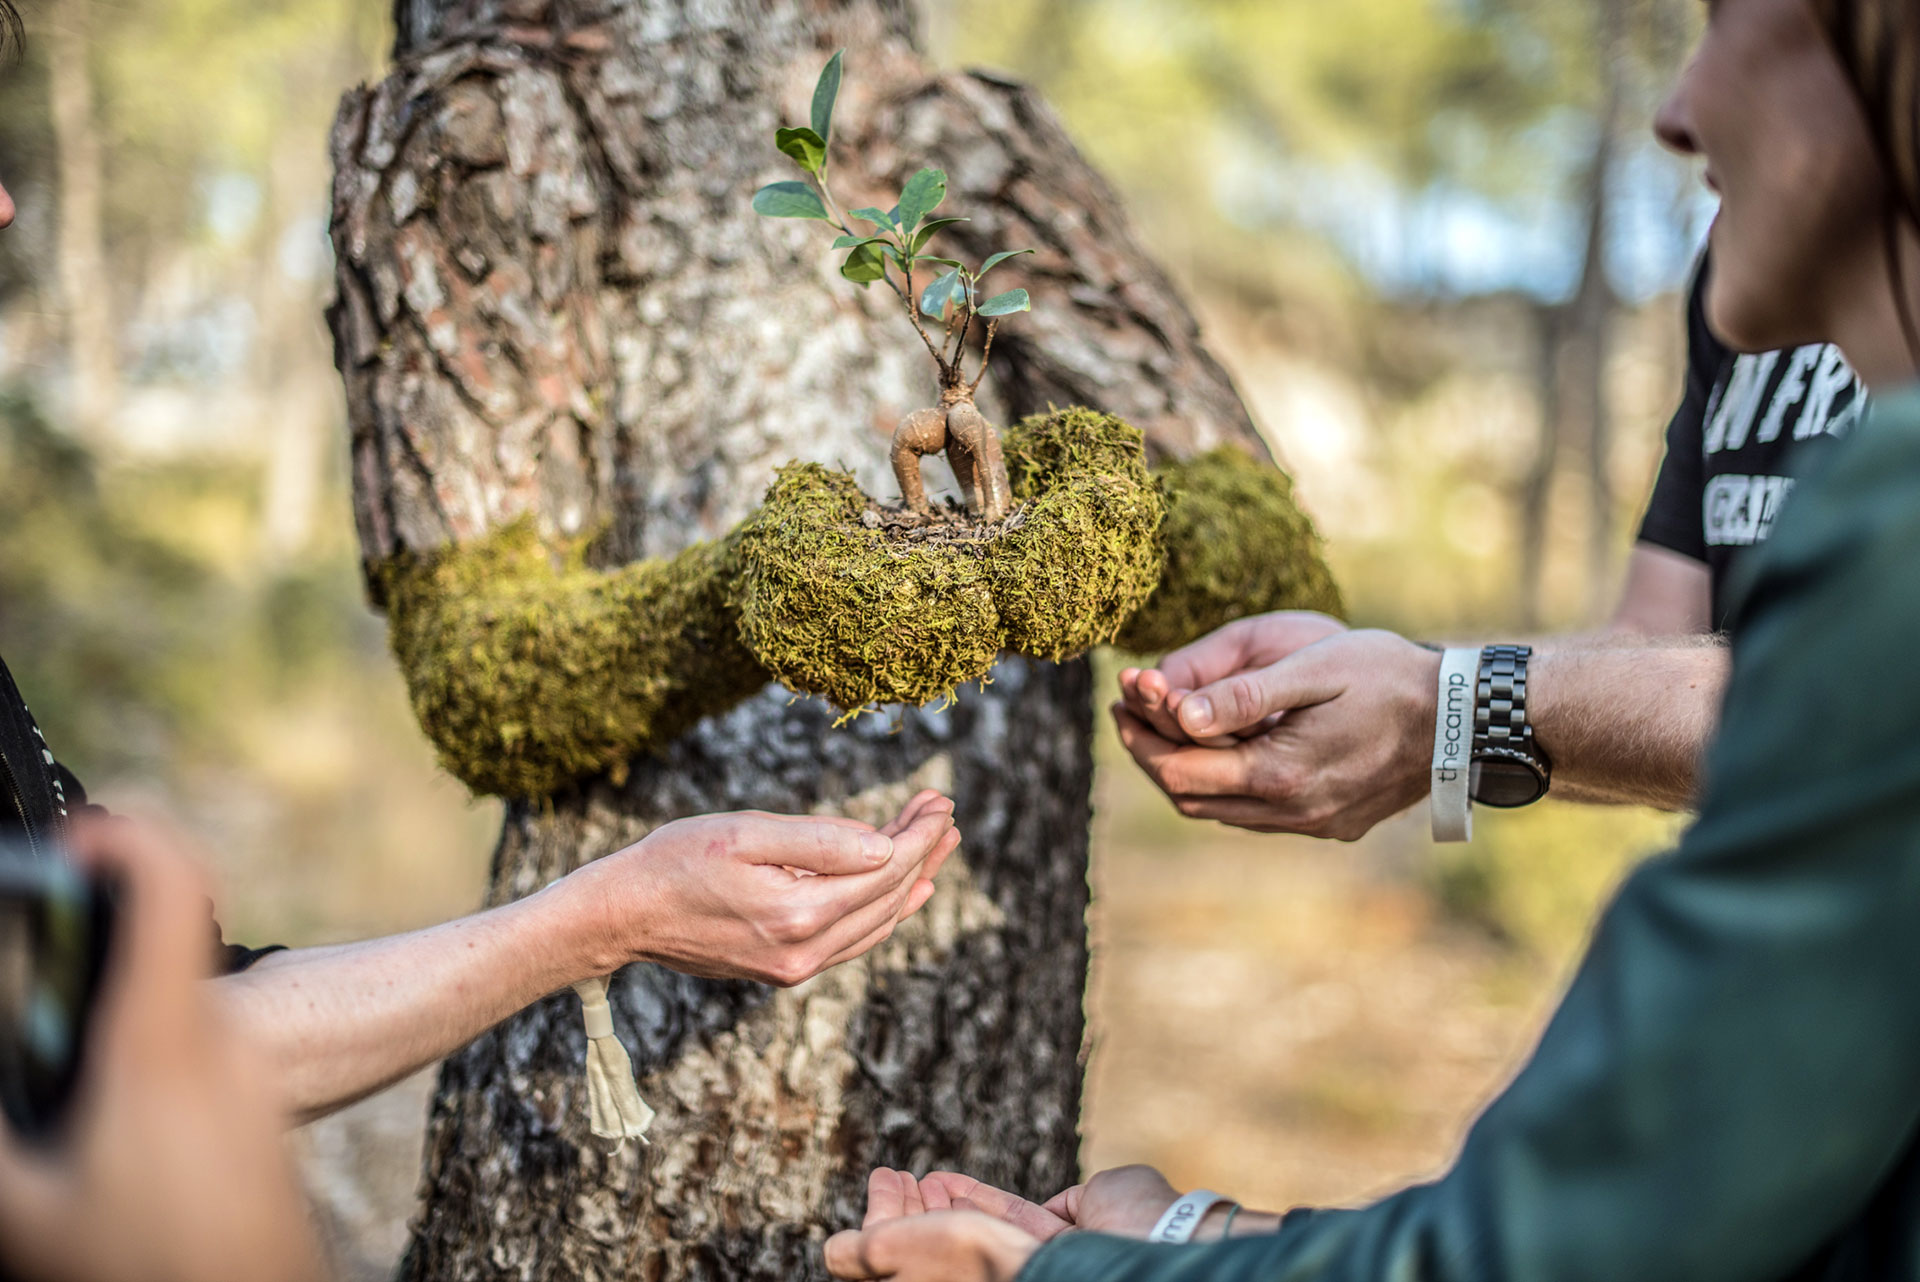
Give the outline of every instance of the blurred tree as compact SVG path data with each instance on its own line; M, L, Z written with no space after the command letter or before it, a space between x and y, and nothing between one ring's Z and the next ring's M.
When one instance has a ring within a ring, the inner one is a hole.
M98 445L118 398L119 362L102 221L104 176L91 61L92 0L63 0L48 30L48 59L52 117L59 161L58 254L60 285L70 357L70 397L75 423L85 437Z
M766 139L780 121L803 119L816 72L836 46L852 50L836 135L836 185L849 201L886 203L921 162L946 167L958 249L1039 244L1023 276L1036 304L994 347L995 419L1080 401L1125 415L1147 430L1155 453L1182 455L1229 440L1260 448L1245 410L1162 275L1134 241L1112 197L1033 93L1000 77L932 74L916 50L908 0L838 0L769 6L748 23L720 19L698 0L401 0L395 70L379 87L347 96L336 130L337 358L348 389L360 538L370 566L531 517L549 537L593 532L604 564L672 552L725 531L755 504L777 465L795 457L854 462L879 494L890 427L928 396L924 356L898 322L894 296L810 272L819 238L751 214L753 189L785 172ZM1028 1191L1058 1189L1076 1176L1092 702L1087 665L1009 662L949 711L909 710L835 730L832 710L773 691L614 778L509 809L493 868L493 898L517 897L672 818L709 809L834 810L872 818L926 782L953 788L967 842L929 908L874 954L789 993L629 967L612 986L618 1022L660 1116L646 1155L605 1153L586 1134L579 1020L571 996L539 1005L449 1060L430 1123L425 1205L403 1274L415 1278L711 1278L771 1282L818 1276L824 1227L857 1222L870 1166L950 1164Z

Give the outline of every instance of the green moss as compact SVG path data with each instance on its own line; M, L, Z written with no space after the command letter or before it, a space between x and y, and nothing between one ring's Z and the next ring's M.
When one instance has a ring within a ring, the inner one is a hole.
M1165 574L1159 587L1115 639L1118 647L1139 654L1159 654L1179 647L1241 616L1281 609L1309 609L1339 615L1344 608L1310 520L1294 501L1291 480L1282 472L1233 448L1221 448L1194 459L1167 465L1157 473L1172 496L1164 536L1167 552Z
M640 562L607 574L582 565L579 545L556 556L524 521L431 557L398 559L382 569L393 650L408 684L414 709L447 770L479 794L540 796L601 772L621 773L632 756L669 744L705 716L734 705L766 684L767 676L741 643L724 592L736 569L730 543L699 544L670 561Z
M553 550L524 522L429 557L399 559L380 570L394 648L419 718L448 770L479 793L537 797L599 773L621 774L634 755L663 748L703 718L734 706L772 679L853 712L876 703L926 704L986 675L1004 648L1059 661L1111 641L1141 653L1172 650L1245 613L1284 608L1340 609L1314 533L1282 472L1229 449L1149 474L1139 431L1114 417L1076 408L1030 418L1007 433L1004 444L1019 508L1002 528L978 539L917 539L870 525L869 502L850 475L812 464L783 468L759 510L726 541L699 545L677 557L600 572L583 565L583 545Z
M1027 502L998 542L993 560L995 591L1006 633L1005 648L1053 661L1074 657L1111 641L1161 580L1164 556L1160 530L1167 510L1164 495L1146 468L1142 433L1116 417L1075 408L1031 417L1006 434L1005 446L1016 495Z
M798 692L822 695L843 709L857 710L876 702L926 703L945 696L958 685L984 677L994 662L1003 635L994 599L988 558L977 550L899 542L860 522L868 501L851 476L813 463L783 468L760 510L742 528L739 541L742 571L734 592L742 638L777 680Z

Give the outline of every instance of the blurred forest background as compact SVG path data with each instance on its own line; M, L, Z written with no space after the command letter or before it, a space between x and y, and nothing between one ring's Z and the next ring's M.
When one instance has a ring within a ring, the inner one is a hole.
M162 808L200 839L219 875L230 938L316 943L439 921L477 904L497 815L435 769L360 589L346 490L343 408L321 312L329 289L326 132L341 89L380 72L389 35L383 0L27 0L28 55L0 72L0 172L21 206L18 226L0 238L0 645L60 753L117 809ZM1324 531L1357 619L1423 636L1510 635L1595 622L1611 601L1682 378L1681 294L1711 211L1690 169L1653 146L1651 113L1693 39L1701 5L1677 0L930 0L925 37L945 63L997 68L1041 87L1188 295ZM1108 742L1099 789L1088 1163L1144 1160L1263 1205L1350 1201L1434 1171L1534 1037L1598 904L1625 865L1671 838L1674 817L1553 805L1481 819L1472 845L1434 850L1417 811L1352 847L1260 837L1181 822ZM384 1274L408 1209L424 1095L417 1082L301 1135L312 1182L353 1276ZM1174 1011L1149 999L1170 980L1195 998Z

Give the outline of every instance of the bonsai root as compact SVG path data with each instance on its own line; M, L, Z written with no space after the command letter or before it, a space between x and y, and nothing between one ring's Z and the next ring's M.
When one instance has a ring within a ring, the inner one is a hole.
M987 524L1004 520L1011 510L1011 493L998 433L960 388L944 394L940 407L917 410L906 417L896 430L891 450L891 462L905 502L911 510L923 516L931 515L921 472L921 457L945 451L970 512Z

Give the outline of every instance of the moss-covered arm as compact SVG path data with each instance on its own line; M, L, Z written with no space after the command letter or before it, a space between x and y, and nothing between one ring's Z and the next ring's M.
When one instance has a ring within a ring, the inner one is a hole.
M557 558L523 522L434 557L390 564L383 572L393 650L407 681L415 714L438 750L442 765L477 793L514 797L545 795L602 772L620 773L632 757L676 738L706 716L732 707L767 684L768 674L742 643L725 594L736 571L730 543L699 544L670 561L648 561L605 573L581 565L577 549Z

